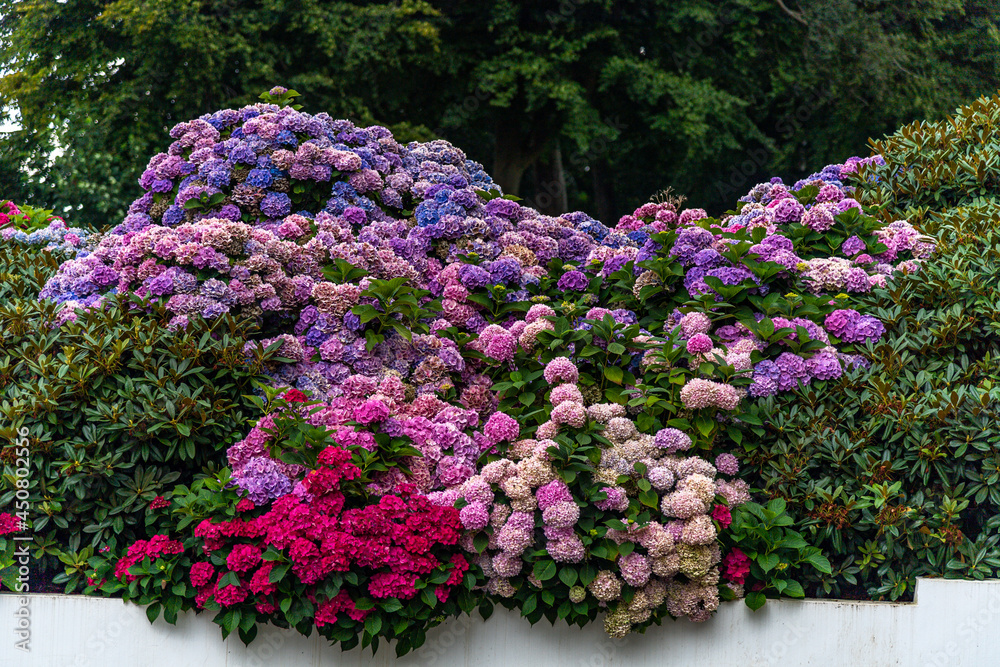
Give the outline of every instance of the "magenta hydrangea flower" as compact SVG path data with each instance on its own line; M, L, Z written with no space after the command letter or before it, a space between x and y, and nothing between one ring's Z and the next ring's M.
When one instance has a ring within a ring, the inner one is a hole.
M369 399L360 405L354 412L354 420L362 424L370 424L374 422L380 422L386 419L390 415L390 410L383 401L376 399Z
M806 368L810 375L816 379L821 380L826 380L835 379L841 376L843 372L839 357L837 353L824 350L813 355L810 359L806 360Z
M589 280L583 272L575 270L564 273L558 280L557 285L560 290L567 291L583 291L587 289L589 284Z
M459 514L462 525L466 530L473 531L477 531L486 527L489 522L489 511L486 505L480 502L472 502L460 510Z
M571 502L573 498L569 488L564 481L560 479L556 479L538 488L535 493L539 510L545 510L559 503L566 502Z
M731 476L736 475L739 471L739 466L738 459L732 453L723 453L718 455L715 461L715 466L719 472Z
M685 338L689 338L697 334L707 334L711 329L711 321L705 313L699 312L691 312L686 314L681 318L680 323L682 334Z
M684 405L689 409L701 409L709 407L714 407L726 410L736 410L742 398L742 393L734 386L700 378L692 378L681 388L680 397Z
M627 508L629 503L627 495L624 490L619 487L604 487L600 490L606 494L606 499L595 501L595 505L600 509L604 511L623 511Z
M631 586L638 588L645 585L649 580L652 570L647 557L637 552L633 552L620 558L618 562L619 570L623 580Z
M656 447L665 450L669 453L674 453L678 451L687 451L692 445L692 440L687 434L680 430L675 428L667 428L659 430L655 435L654 443Z
M543 522L547 525L555 527L571 527L580 519L580 509L574 502L566 501L555 503L555 504L545 509L542 514Z
M502 412L494 412L488 419L483 428L483 433L491 442L496 443L516 440L520 431L520 427L517 420Z
M557 424L565 424L575 428L582 428L586 423L587 413L584 407L581 403L571 402L564 402L555 406L551 413L551 421Z
M713 343L711 339L708 335L702 333L698 333L689 338L686 345L687 352L691 354L703 354L711 351L713 347Z

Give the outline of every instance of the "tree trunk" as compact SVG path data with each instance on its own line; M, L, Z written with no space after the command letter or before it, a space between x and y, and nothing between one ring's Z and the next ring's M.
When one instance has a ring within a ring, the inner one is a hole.
M516 115L511 107L502 111L495 125L495 159L493 177L496 182L506 194L518 195L521 190L521 182L525 172L537 159L542 153L548 143L548 138L554 135L555 130L540 122L532 122L530 131L523 131L521 121L525 119Z
M535 189L534 206L545 215L557 216L568 211L568 201L566 183L562 160L560 144L557 139L545 159L538 159L535 163Z
M591 165L591 172L594 195L594 205L597 219L606 225L613 227L617 224L616 213L616 206L613 188L607 163L604 159L596 159Z
M518 195L524 173L534 160L536 155L530 154L526 139L519 130L517 123L508 118L502 118L496 123L495 148L495 161L492 175L494 180L506 194Z

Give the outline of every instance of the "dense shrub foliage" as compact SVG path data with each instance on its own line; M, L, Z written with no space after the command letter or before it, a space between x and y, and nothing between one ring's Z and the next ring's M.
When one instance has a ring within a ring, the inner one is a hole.
M92 309L61 325L56 304L36 300L40 288L59 266L56 256L35 244L0 243L0 399L5 477L0 509L14 506L15 432L26 427L31 450L28 487L36 554L50 574L66 569L56 580L73 589L96 546L132 540L144 533L144 516L153 500L179 481L187 482L206 466L217 467L224 449L238 438L253 410L245 395L252 392L251 381L260 374L264 353L256 349L248 358L243 347L254 326L228 317L198 324L179 334L166 329L163 310L152 303L152 312L140 317L127 298L112 298L103 309Z
M808 539L826 552L833 564L832 575L806 574L816 595L896 597L912 595L915 576L995 577L1000 567L1000 460L996 430L1000 348L997 291L1000 287L1000 213L995 145L1000 99L978 100L943 122L912 124L872 146L881 157L859 167L857 198L886 221L905 216L939 241L940 253L915 276L896 276L890 285L861 298L860 306L886 323L887 336L869 348L871 373L848 373L821 392L810 389L766 402L761 407L768 414L767 435L749 457L769 495L786 499Z

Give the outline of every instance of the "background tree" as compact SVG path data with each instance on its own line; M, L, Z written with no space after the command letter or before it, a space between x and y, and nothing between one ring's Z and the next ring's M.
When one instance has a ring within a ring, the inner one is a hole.
M689 203L720 212L764 176L779 172L793 179L865 149L866 141L914 118L939 118L960 103L1000 87L999 7L991 0L803 0L798 4L776 0L551 0L527 3L475 0L403 0L392 2L297 0L185 0L155 4L140 0L0 0L0 107L19 110L23 128L0 144L0 195L70 211L75 221L100 226L119 217L137 190L135 180L149 156L168 144L164 129L181 120L254 100L260 91L278 83L300 89L307 110L388 125L403 141L443 135L488 167L500 184L549 213L579 207L609 222L667 185L689 197Z

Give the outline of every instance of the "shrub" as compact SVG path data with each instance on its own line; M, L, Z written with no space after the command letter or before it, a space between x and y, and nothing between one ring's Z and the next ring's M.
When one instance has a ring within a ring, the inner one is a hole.
M1000 94L989 98L984 97L958 109L952 117L936 122L919 121L903 127L891 136L872 142L873 153L881 158L859 166L857 174L864 203L887 219L905 216L927 233L936 233L961 220L970 210L995 208L1000 190L1000 158L993 147L1000 121Z
M166 621L175 623L179 611L192 608L216 611L215 622L222 627L224 636L235 630L247 644L255 637L259 621L294 628L308 636L314 629L346 650L360 644L377 650L381 639L395 639L399 656L423 644L426 630L461 611L471 611L477 572L457 547L461 529L458 510L434 504L412 486L373 496L368 489L372 472L398 463L398 456L389 449L351 451L336 445L328 432L315 428L306 417L323 409L322 404L305 403L296 389L259 407L269 412L275 454L307 469L298 489L261 508L237 493L223 475L174 490L175 508L149 521L154 537L132 543L122 559L98 565L90 585L108 595L121 591L126 599L149 605L147 612L152 621L162 610ZM167 532L181 532L180 540L170 539Z
M730 524L729 509L749 499L745 484L716 479L717 468L702 458L682 454L692 446L692 438L677 428L665 428L653 435L640 434L622 404L586 401L578 385L579 371L569 358L561 355L548 362L542 375L551 387L544 421L530 438L516 440L519 429L514 419L498 412L484 428L497 431L497 438L513 441L502 456L492 458L474 477L444 494L458 496L463 524L473 537L465 543L484 555L476 559L489 577L487 590L506 607L517 608L533 623L544 617L582 626L607 608L605 630L617 638L669 616L704 621L718 607L720 586L718 533ZM737 473L736 457L722 455L722 474ZM728 596L743 592L734 584Z
M1000 351L1000 313L996 299L1000 258L997 155L989 148L995 140L1000 98L978 100L940 123L915 123L872 145L878 156L857 166L857 198L885 222L905 217L938 240L940 253L916 275L896 275L886 287L859 297L859 308L885 322L887 335L865 349L871 360L870 373L848 373L828 385L769 400L763 407L770 416L766 434L749 457L762 485L771 496L784 498L800 520L797 528L830 556L834 571L829 575L808 574L810 591L817 595L886 598L910 597L916 576L991 578L1000 571L1000 458L995 431Z
M143 518L151 502L177 482L187 483L206 466L219 466L226 446L237 440L253 410L246 397L268 354L255 349L248 360L243 347L255 326L228 316L208 323L200 320L180 334L166 329L163 308L145 303L142 310L126 297L111 297L103 308L76 313L37 299L38 289L59 265L53 254L36 246L0 241L0 331L0 413L2 420L4 479L0 507L9 508L15 503L14 446L18 429L27 428L31 452L29 486L35 553L50 576L61 566L67 570L55 578L69 590L79 585L79 574L96 547L143 534Z
M856 297L884 284L895 270L915 271L934 246L904 222L887 226L864 214L842 186L839 164L791 188L775 182L754 189L735 211L718 220L670 201L645 205L610 229L580 213L548 218L503 197L480 167L445 142L399 146L384 128L362 128L288 107L288 91L277 90L266 104L215 113L174 128L170 150L152 159L127 220L61 267L42 293L70 310L78 304L99 312L114 291L157 299L154 310L184 332L196 317L238 313L261 322L263 343L281 348L269 372L276 384L310 392L318 402L304 419L310 428L288 438L270 414L226 452L234 472L203 483L217 512L233 517L233 504L248 501L262 517L292 507L315 522L339 521L307 487L331 472L320 459L288 457L304 443L333 442L360 466L387 455L399 464L378 463L364 490L351 491L359 510L375 504L365 493L401 498L415 489L444 510L472 512L468 486L487 486L499 506L530 505L539 485L523 479L528 495L474 476L485 461L528 468L567 485L566 513L580 512L590 529L563 531L534 506L516 521L523 550L508 549L469 523L462 547L500 558L518 574L491 576L490 598L518 606L530 620L565 618L582 624L611 602L607 628L616 636L674 614L704 621L721 595L735 595L741 582L754 588L753 607L767 594L802 594L791 573L798 565L826 569L821 555L797 534L779 502L739 512L740 484L715 480L717 470L700 453L734 473L737 461L724 450L764 433L759 410L739 411L746 391L756 398L830 381L867 362L858 353L884 333L881 321L852 307ZM161 576L159 560L195 550L187 515L169 515L142 540L109 555L120 576L146 575L127 595L140 601L171 600L171 615L196 593L172 591L186 563ZM345 592L343 611L362 611L367 565L349 560L349 550L333 543L319 546L330 559L347 558L355 580L320 591L321 604ZM262 612L261 620L322 627L305 581L289 579L282 593L296 611ZM225 583L202 581L202 603L224 605L250 600L251 583L222 572ZM621 597L586 593L567 607L560 598L591 572L610 587L622 575ZM333 640L372 643L381 631L345 617ZM677 432L689 439L692 457L665 455L655 444L657 434ZM645 558L666 558L654 590L640 591ZM545 373L554 356L572 358L577 377L572 383ZM669 534L678 545L648 547L617 532ZM741 543L718 532L734 513ZM240 625L228 611L219 619L226 631ZM586 414L595 404L614 412L599 418ZM299 566L304 552L279 555ZM720 584L720 561L733 586ZM210 552L231 548L227 542L207 545ZM571 552L574 566L556 566Z

